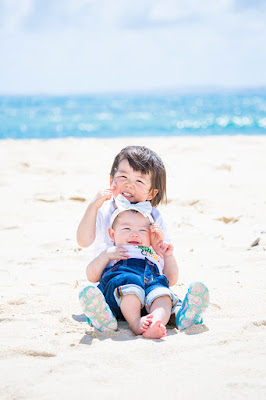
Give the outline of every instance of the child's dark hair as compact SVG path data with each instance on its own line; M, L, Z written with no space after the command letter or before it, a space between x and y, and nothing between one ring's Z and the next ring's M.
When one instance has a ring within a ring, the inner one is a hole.
M161 202L167 202L166 193L166 173L164 165L161 159L155 152L144 146L127 146L120 151L115 158L112 166L110 175L112 179L117 171L119 165L122 160L127 160L129 164L133 169L135 171L139 171L144 174L151 173L151 190L158 189L158 194L150 200L151 204L155 207Z

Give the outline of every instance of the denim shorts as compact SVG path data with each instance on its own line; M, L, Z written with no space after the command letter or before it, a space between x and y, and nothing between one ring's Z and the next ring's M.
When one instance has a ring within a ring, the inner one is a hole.
M123 318L120 308L121 296L128 294L135 294L140 300L142 308L145 306L148 313L152 303L156 298L168 295L172 301L172 312L178 303L178 297L170 290L168 281L165 275L160 275L158 267L147 259L140 259L130 258L130 259L118 261L115 265L110 266L110 265L105 268L101 276L100 283L98 287L104 295L106 300L112 311L117 317Z

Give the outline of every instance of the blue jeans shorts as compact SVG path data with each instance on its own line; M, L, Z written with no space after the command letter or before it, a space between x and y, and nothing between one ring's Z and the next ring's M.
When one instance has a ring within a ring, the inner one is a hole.
M172 313L178 302L178 297L170 290L168 281L165 275L160 275L158 267L147 259L139 259L131 258L126 260L121 260L112 266L107 266L104 270L101 276L100 283L98 287L104 295L106 300L112 311L117 317L123 318L120 308L121 299L123 295L134 294L139 298L142 306L149 312L150 306L156 298L168 295L172 301Z

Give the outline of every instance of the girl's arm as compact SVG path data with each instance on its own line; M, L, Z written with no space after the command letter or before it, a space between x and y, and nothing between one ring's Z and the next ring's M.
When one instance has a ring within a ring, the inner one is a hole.
M122 246L114 246L107 249L102 252L87 265L86 271L87 279L92 282L98 282L100 279L103 271L107 266L110 262L112 260L116 260L127 259L129 255L125 254L129 251Z
M164 238L163 230L161 228L158 224L153 223L150 228L150 233L151 245L155 251L159 256L163 258L163 255L160 250L160 244L163 242Z
M167 230L164 224L163 219L160 213L157 209L153 208L152 213L152 215L154 219L154 224L151 225L151 244L156 253L162 257L159 246L161 242L166 241L164 242L170 243L171 241L167 232Z
M113 188L109 188L102 191L98 193L93 201L89 205L86 210L84 215L78 227L77 234L77 242L79 246L84 247L89 247L93 243L95 238L96 224L97 212L104 202L105 201L111 199L113 190Z
M169 282L169 286L173 286L177 283L178 277L178 267L175 258L173 254L173 244L161 243L160 246L161 253L163 254L164 262L164 268L163 272L166 276Z
M84 215L78 227L77 234L77 242L80 247L86 247L90 246L93 242L95 238L96 222L98 208L95 205L93 201L92 203L90 203L86 210Z
M167 278L169 282L169 286L173 286L177 283L178 279L178 273L179 273L177 264L174 256L172 255L173 256L164 257L164 271L163 271Z

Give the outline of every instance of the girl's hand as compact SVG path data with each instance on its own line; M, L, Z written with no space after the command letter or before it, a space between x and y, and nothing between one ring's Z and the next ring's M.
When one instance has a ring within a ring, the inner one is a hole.
M126 249L122 246L111 246L113 247L109 247L106 251L106 254L110 261L113 260L117 260L130 258L129 257L127 254L128 250Z
M159 247L161 252L163 256L163 258L165 257L172 256L173 254L173 245L168 243L161 242L158 247Z
M95 197L94 201L93 201L97 209L101 207L105 201L110 200L113 194L113 192L115 189L114 185L113 187L107 188L109 189L104 189L97 193L96 197Z
M160 247L160 243L163 243L164 235L162 230L160 226L154 223L154 224L151 225L150 230L150 235L151 245L156 253L161 257L163 257L163 255L161 252Z

